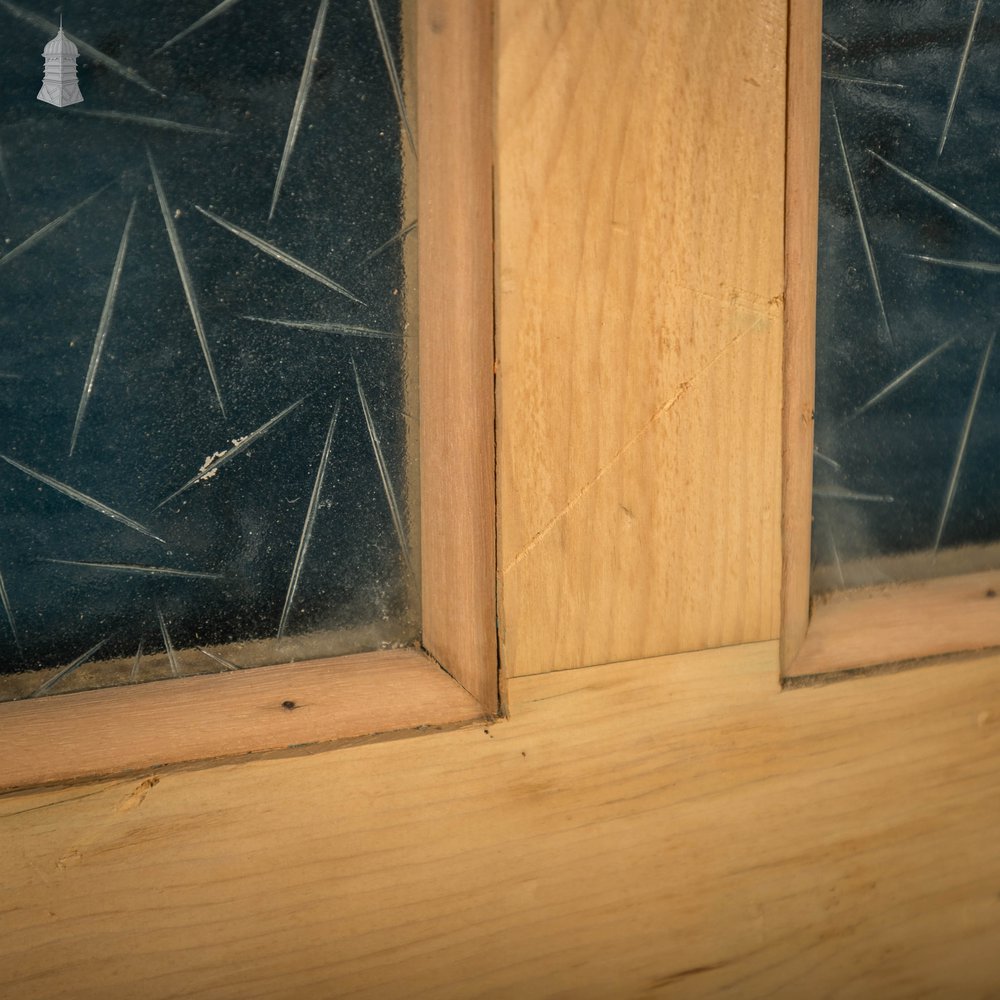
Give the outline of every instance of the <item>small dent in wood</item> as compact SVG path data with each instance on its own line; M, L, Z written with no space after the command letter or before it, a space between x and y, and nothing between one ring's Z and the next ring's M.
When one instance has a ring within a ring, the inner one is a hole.
M281 703L282 709L289 711L293 711L297 706L295 701L291 700L286 700Z
M650 989L656 991L660 990L687 978L719 970L731 962L724 961L719 963L688 968L656 980L650 985Z
M984 595L987 599L991 599L996 598L997 594L996 589L990 588L985 591L985 595Z
M118 806L116 812L123 813L135 809L141 805L152 788L159 784L161 778L152 776L140 782L121 802Z

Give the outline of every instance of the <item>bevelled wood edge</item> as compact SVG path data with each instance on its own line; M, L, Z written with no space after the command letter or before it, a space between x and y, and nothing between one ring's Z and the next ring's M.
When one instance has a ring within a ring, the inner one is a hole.
M479 703L427 656L415 649L398 649L181 679L0 704L0 791L79 779L91 779L170 764L217 759L332 742L386 732L475 721L484 716Z
M815 601L806 637L793 661L782 670L785 677L811 676L1000 646L1000 569L889 586L840 591Z
M815 331L821 71L822 63L822 4L816 0L789 0L786 141L785 258L785 319L783 360L782 549L780 662L783 675L787 674L806 636L809 621L813 430L815 375Z
M493 244L493 102L492 3L463 0L425 0L417 9L419 209L421 567L423 646L491 713L498 705L498 663L496 587Z

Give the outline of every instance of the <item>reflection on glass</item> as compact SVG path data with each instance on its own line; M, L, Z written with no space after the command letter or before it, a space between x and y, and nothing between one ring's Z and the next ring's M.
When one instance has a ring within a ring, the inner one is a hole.
M414 414L416 410L412 212L407 209L414 154L405 97L400 0L284 2L185 0L163 5L101 0L68 8L63 32L48 8L4 1L0 3L0 626L0 699L232 669L409 643L416 637Z
M1000 350L994 350L1000 290L1000 160L995 139L1000 129L1000 97L996 77L1000 48L1000 18L980 0L826 0L824 16L813 542L813 592L973 571L1000 566Z

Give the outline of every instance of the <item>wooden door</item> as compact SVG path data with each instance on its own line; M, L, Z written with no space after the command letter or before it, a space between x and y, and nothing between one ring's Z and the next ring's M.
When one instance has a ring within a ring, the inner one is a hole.
M280 756L1 799L0 992L23 997L229 997L990 996L1000 991L1000 848L1000 659L990 656L797 690L781 690L778 657L781 562L781 452L787 7L777 0L496 0L496 134L500 632L510 717L488 727L415 734L303 756ZM445 24L447 0L429 0Z

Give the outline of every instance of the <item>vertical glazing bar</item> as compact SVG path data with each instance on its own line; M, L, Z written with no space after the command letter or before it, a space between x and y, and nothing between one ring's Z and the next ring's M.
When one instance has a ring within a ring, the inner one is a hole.
M815 330L821 70L822 64L822 4L814 0L789 0L786 138L785 259L785 304L783 434L781 635L780 650L783 671L792 663L804 639L809 619L809 589L815 361Z
M423 641L426 649L490 711L497 707L497 677L493 331L493 106L492 3L463 0L429 0L419 5L417 35L418 62L419 250L421 437L421 531Z

